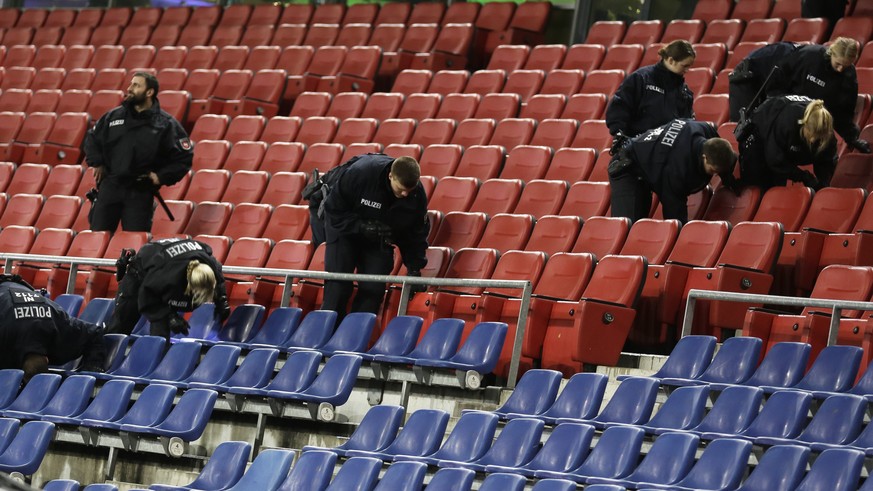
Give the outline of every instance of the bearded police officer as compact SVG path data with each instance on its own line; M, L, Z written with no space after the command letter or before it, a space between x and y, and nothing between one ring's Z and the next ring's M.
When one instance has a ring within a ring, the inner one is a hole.
M189 312L200 305L211 301L215 303L216 316L222 323L230 312L221 265L213 256L209 245L195 240L174 238L155 241L144 245L135 255L131 250L124 251L117 264L117 274L120 278L116 304L111 323L107 331L130 334L142 314L150 321L151 334L168 338L171 332L187 334L189 325L177 312Z
M151 231L154 208L154 198L160 186L171 185L179 181L191 168L193 156L193 145L179 122L160 108L157 96L159 86L156 78L149 73L137 72L132 78L127 95L121 106L111 110L102 117L88 133L84 145L87 164L93 168L98 191L90 218L91 230L115 231L120 220L123 229L131 231Z

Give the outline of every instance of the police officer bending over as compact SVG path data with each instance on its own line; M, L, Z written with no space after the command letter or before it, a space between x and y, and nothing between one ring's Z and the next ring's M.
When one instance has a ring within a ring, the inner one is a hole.
M124 231L151 231L154 197L160 186L176 184L191 169L193 154L193 145L179 122L161 109L157 98L158 80L152 74L137 72L132 78L127 95L122 105L104 114L88 133L84 145L87 163L93 168L98 189L90 220L91 230L115 231L120 220Z
M711 124L692 120L676 119L662 126L650 130L632 139L609 163L612 215L616 217L627 217L634 221L648 217L651 206L653 192L658 195L663 208L664 219L677 219L683 222L688 221L687 206L687 197L703 189L715 174L726 176L732 172L737 157L728 141L718 137L717 131Z
M753 52L736 67L729 77L731 121L739 121L739 109L750 105L755 94L761 87L773 67L778 67L764 90L767 96L782 95L800 95L823 100L825 108L832 114L834 129L849 145L864 153L870 153L870 146L867 141L859 139L860 130L853 120L858 91L858 83L855 65L860 53L859 43L852 38L839 37L829 46L780 43L763 47Z
M630 74L619 87L606 110L605 121L615 141L613 155L624 143L624 139L633 137L645 131L662 125L676 118L693 118L693 94L685 82L684 75L694 62L696 54L691 44L684 40L675 40L659 50L660 61L656 64L643 67Z
M130 334L142 314L149 320L152 335L169 338L170 332L188 334L188 324L177 312L189 312L203 303L214 301L216 315L222 323L230 312L220 263L212 255L212 251L208 244L189 239L163 239L145 244L135 256L127 249L117 263L119 280L119 285L113 317L107 332Z
M381 154L369 154L356 157L325 176L332 183L324 199L320 194L310 199L310 205L314 238L323 232L317 229L322 226L326 244L325 257L326 272L386 275L392 272L394 261L394 244L398 247L409 276L420 276L420 271L426 264L427 237L429 230L427 215L427 199L420 181L420 166L413 157L394 158ZM360 282L351 308L353 312L378 312L385 294L385 283ZM326 281L322 309L337 311L341 319L344 315L353 287L350 281ZM323 200L323 212L320 219L317 215L317 211Z
M61 365L81 357L83 370L102 372L106 356L102 329L96 325L72 317L61 307L35 290L18 276L0 275L0 369L12 368L25 370L25 380L29 380L33 375L47 371L49 365Z
M836 141L833 132L833 119L821 100L812 100L806 96L790 95L769 98L750 115L750 125L745 135L740 135L740 151L741 181L766 188L785 184L787 180L797 181L816 190L828 185L836 167L837 159ZM816 176L797 167L811 163Z

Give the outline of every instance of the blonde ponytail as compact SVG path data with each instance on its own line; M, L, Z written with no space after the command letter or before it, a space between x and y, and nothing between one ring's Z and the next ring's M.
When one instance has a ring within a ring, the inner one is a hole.
M828 146L834 137L833 118L830 112L825 108L822 100L818 99L812 101L807 105L801 120L801 134L814 152L818 153Z
M185 294L191 296L193 304L197 306L212 300L216 284L215 274L211 267L196 260L193 260L188 263L187 272L187 280L188 284Z

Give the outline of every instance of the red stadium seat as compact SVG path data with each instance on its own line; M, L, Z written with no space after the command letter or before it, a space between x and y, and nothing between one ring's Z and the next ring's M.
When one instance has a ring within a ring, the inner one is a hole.
M725 19L729 18L734 2L730 0L701 0L696 3L691 19L699 19L707 23L719 19Z
M509 213L514 209L520 197L523 185L523 181L516 179L495 179L485 180L480 187L470 208L470 212L478 212L483 213L487 216L493 216L499 213Z
M530 145L539 145L550 149L549 158L546 163L546 167L551 157L550 152L558 149L569 146L577 131L578 125L577 121L572 119L549 119L540 121L530 142ZM542 178L541 174L538 178Z
M516 92L515 93L488 94L480 99L475 107L475 114L471 117L480 118L489 118L497 121L508 118L515 118L521 104L521 98ZM478 96L478 94L453 94L456 98L468 100L472 97Z
M198 202L183 233L191 236L202 235L222 235L222 234L228 223L232 210L232 205L229 203L221 203L209 201Z
M526 45L517 45L505 44L497 47L493 53L485 69L500 69L507 73L523 68L531 51L530 47Z
M380 124L378 129L372 140L373 143L378 143L385 147L394 143L404 144L408 143L415 129L416 122L411 119L393 119L384 119Z
M783 41L802 42L816 44L823 43L828 25L828 21L823 18L812 18L808 19L800 18L790 20L782 38Z
M507 118L499 122L495 128L490 140L488 144L502 146L508 151L519 145L527 145L531 138L536 128L536 121L531 119Z
M581 70L585 73L598 68L605 56L606 50L602 44L576 44L569 47L560 69L576 69Z
M699 42L704 33L706 22L698 18L694 18L690 20L679 20L681 19L672 20L667 26L660 42L666 44L676 40L684 40L693 44ZM703 0L698 3L705 3L709 0Z
M50 171L50 167L46 164L32 163L25 163L18 166L9 184L8 195L11 196L17 194L41 194L42 189Z
M464 89L463 93L476 93L483 96L493 92L501 92L506 80L506 74L501 70L480 70L473 73L469 79Z
M538 179L530 181L526 184L513 213L531 215L537 220L544 216L557 214L563 206L568 187L567 182L556 180L546 180Z
M632 22L628 28L622 41L623 45L639 44L647 48L649 44L659 42L664 32L664 26L661 20L638 20Z
M591 44L598 44L607 47L620 43L624 37L626 32L626 27L623 21L597 21L589 28L585 43Z
M491 138L495 128L495 124L494 120L488 119L479 119L471 118L459 122L454 135L450 143L454 144L458 144L468 149L472 146L477 145L486 145Z
M303 173L279 171L281 172L273 172L261 199L261 203L272 205L277 208L282 205L296 205L300 200L302 190L306 182L306 177Z
M241 202L235 204L234 208L223 234L231 237L236 243L246 237L252 238L256 237L260 238L266 226L272 211L272 206L265 204L258 204L255 202ZM247 173L243 175L249 176L253 174ZM258 239L265 240L269 243L269 239Z
M503 93L514 93L520 96L522 103L526 103L526 101L534 95L538 94L545 78L545 73L541 70L516 70L509 75L502 90ZM482 94L484 97L488 94Z
M546 119L551 119L558 118L565 107L567 97L562 94L539 94L532 97L528 102L521 110L518 117L529 118L542 122Z
M460 211L464 212L468 211L476 196L479 184L477 179L470 177L462 177L448 176L440 179L437 184L431 196L428 205L428 209L437 210L445 214L454 211Z
M325 173L342 163L341 158L344 152L344 148L341 144L327 143L316 143L309 146L297 170L307 175L311 174L313 170L318 169L321 173Z
M231 174L229 171L221 169L203 169L195 172L194 173L186 193L184 199L195 203L199 203L219 200L226 190Z
M637 44L623 44L610 47L598 68L602 70L622 70L627 74L636 70L640 63L644 50L643 45Z
M426 92L439 94L446 96L455 93L462 93L470 78L470 73L465 70L441 70L434 74L430 80Z
M352 144L359 143L369 143L376 131L378 123L375 119L369 118L350 118L342 121L333 139L333 143L339 143L346 147Z
M595 70L588 72L580 92L587 94L613 94L624 79L624 73L619 70Z
M708 43L720 43L724 44L728 51L732 50L736 44L740 41L744 28L744 22L739 19L727 19L723 20L715 20L709 23L705 33L700 42L705 44Z

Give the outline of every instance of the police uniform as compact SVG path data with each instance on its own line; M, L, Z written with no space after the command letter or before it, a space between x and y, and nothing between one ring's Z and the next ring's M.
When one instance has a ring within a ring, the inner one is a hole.
M672 72L664 66L663 61L659 63L643 67L630 74L622 83L609 104L605 115L606 123L612 135L616 135L619 131L630 138L645 131L662 125L676 118L693 118L693 94L686 84L683 76Z
M708 139L718 137L716 129L709 123L683 119L677 119L635 137L614 158L610 165L610 178L612 214L617 217L627 217L634 221L648 217L653 192L659 196L665 219L676 219L687 222L687 197L705 188L712 177L704 170L702 159L703 143Z
M28 286L14 281L1 281L0 286L0 368L14 368L21 369L27 356L31 355L46 356L50 365L61 365L83 356L83 366L102 369L105 359L105 347L102 339L103 331L100 327L70 316L64 309Z
M815 188L827 186L834 171L837 161L836 142L834 138L820 153L814 153L802 137L800 121L811 99L805 96L790 95L767 98L751 115L751 124L748 135L740 142L740 154L741 176L743 182L767 188L785 184L787 180L798 181ZM815 178L797 166L811 163L814 165Z
M361 157L348 166L335 182L324 203L325 267L327 272L389 275L393 268L393 244L398 247L404 263L410 272L420 271L426 264L427 237L429 229L427 217L427 199L420 181L405 198L397 198L392 191L388 177L394 158L379 154L368 154ZM385 283L359 282L351 311L377 312L384 296ZM336 311L343 317L352 291L352 282L326 280L322 308ZM390 234L383 237L373 237L361 232L363 223L375 220L390 227Z
M158 99L154 97L152 107L141 112L137 112L130 100L106 113L87 134L84 146L87 162L92 167L102 167L104 172L91 218L91 229L115 231L120 219L124 230L137 231L150 231L153 217L154 189L152 182L140 179L152 172L156 173L162 185L171 185L179 181L191 168L193 156L193 145L179 122L161 109Z
M741 108L748 108L766 80L772 69L803 45L798 43L786 42L778 42L760 48L750 53L747 57L740 61L728 76L729 84L729 95L730 121L739 122ZM772 78L768 88L772 88L777 81ZM762 94L759 104L767 94Z
M217 312L225 317L228 310L226 290L220 264L213 256L209 245L195 240L171 238L151 242L143 246L132 259L123 278L120 282L111 324L107 331L130 334L141 314L151 322L151 334L168 337L170 333L170 323L179 311L190 312L195 308L191 295L186 293L188 282L187 272L189 261L196 260L207 265L215 272L216 284L214 298Z

